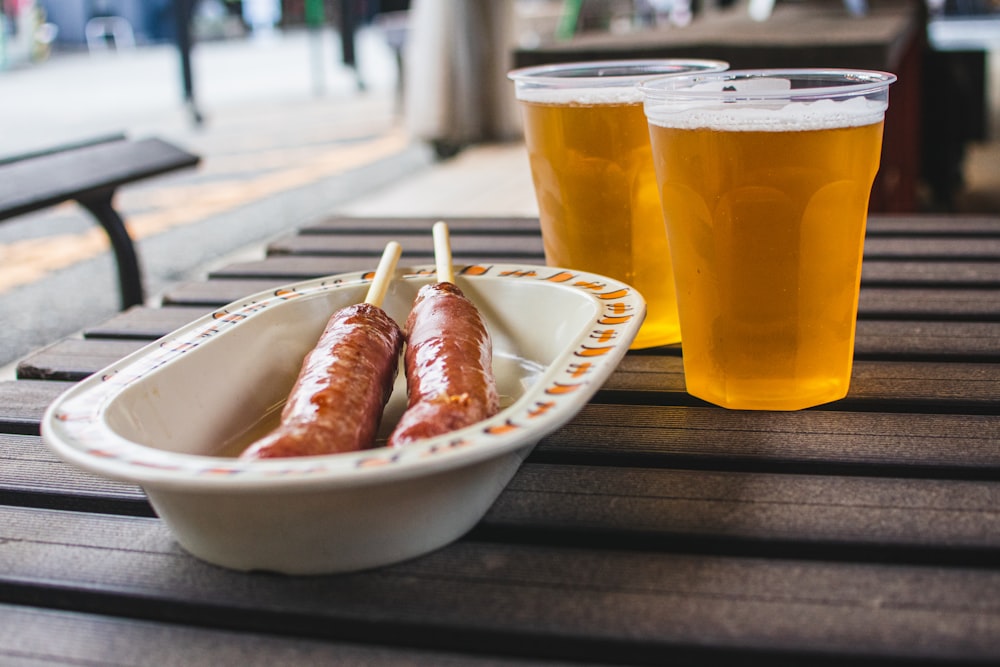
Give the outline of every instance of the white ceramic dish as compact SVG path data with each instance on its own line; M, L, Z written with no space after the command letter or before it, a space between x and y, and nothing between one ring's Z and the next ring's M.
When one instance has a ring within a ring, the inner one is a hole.
M102 476L139 484L181 545L197 557L229 568L303 574L357 570L399 561L433 550L459 537L482 517L538 440L573 417L608 377L628 349L646 312L642 297L627 285L596 275L541 266L495 265L458 267L457 283L482 311L494 341L495 370L502 399L502 412L485 422L401 449L377 448L349 454L252 461L219 455L244 433L244 438L282 403L296 377L302 357L314 346L329 316L340 307L363 300L372 274L354 273L303 282L251 296L197 320L74 386L50 406L41 425L44 439L63 459ZM402 324L419 287L433 280L433 266L399 270L382 307ZM401 372L381 426L386 435L405 406L405 380Z

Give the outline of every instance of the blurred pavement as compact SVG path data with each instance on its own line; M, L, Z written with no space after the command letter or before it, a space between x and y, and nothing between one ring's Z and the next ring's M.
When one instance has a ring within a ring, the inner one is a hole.
M56 54L46 62L0 73L0 157L114 132L124 132L131 137L159 136L203 157L200 167L120 188L115 201L137 243L148 299L151 303L168 283L202 275L209 265L261 248L265 242L433 164L432 151L408 139L397 112L395 58L377 28L366 28L358 34L358 64L367 90L358 91L354 72L340 64L338 37L334 31L276 33L273 37L197 43L192 54L196 102L206 121L196 128L183 102L179 55L170 44L102 54ZM102 229L76 204L67 204L54 209L0 222L0 369L9 374L10 364L34 349L108 318L118 310L117 273Z

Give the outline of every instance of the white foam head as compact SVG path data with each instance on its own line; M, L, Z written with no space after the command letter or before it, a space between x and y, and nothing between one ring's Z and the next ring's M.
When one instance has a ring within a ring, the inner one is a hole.
M800 131L862 126L878 123L883 120L887 104L885 100L872 100L862 96L840 101L829 99L807 102L735 104L716 103L711 105L694 104L690 101L667 102L646 100L645 111L650 123L659 126L678 129L709 129L721 131Z
M897 78L889 73L842 70L803 70L782 70L738 71L661 78L642 84L645 112L650 124L677 129L708 129L724 131L800 131L862 126L882 122L888 103L888 86Z
M562 105L576 104L581 105L604 105L637 104L642 102L642 93L632 84L622 86L612 86L577 88L542 88L520 87L516 90L517 99L522 101L539 104Z

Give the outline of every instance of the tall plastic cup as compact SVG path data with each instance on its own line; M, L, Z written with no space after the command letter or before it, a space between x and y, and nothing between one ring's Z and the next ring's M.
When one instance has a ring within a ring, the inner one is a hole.
M870 191L878 168L889 85L897 78L883 71L801 70L734 71L661 78L641 85L673 263L683 341L682 349L687 392L726 408L793 410L844 398L850 383L864 237Z
M539 210L546 260L549 265L600 273L635 286L647 302L647 317L632 346L640 348L679 342L680 335L668 247L650 149L648 129L637 84L644 80L669 74L725 70L727 64L721 61L664 59L566 63L510 71L522 112L525 139Z

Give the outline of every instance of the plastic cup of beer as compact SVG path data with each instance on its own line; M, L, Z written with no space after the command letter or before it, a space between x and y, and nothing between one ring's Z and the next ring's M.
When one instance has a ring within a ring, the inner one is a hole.
M724 61L661 59L569 63L526 68L509 72L522 113L525 139L539 212L547 265L589 271L614 278L637 288L647 303L647 316L631 348L644 348L681 341L670 259L653 166L648 129L637 83L654 77L689 72L722 71L728 66Z
M879 164L888 89L897 77L884 71L802 70L733 71L660 78L641 85L677 287L686 388L690 394L723 407L738 409L795 410L837 400L847 395L851 374L864 238L870 192Z

